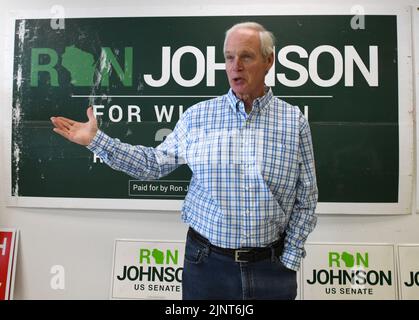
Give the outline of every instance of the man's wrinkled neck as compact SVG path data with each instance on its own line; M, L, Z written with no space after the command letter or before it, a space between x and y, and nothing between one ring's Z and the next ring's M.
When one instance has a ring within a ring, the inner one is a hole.
M260 93L253 96L244 94L244 95L237 94L232 90L234 95L240 100L243 101L245 108L246 113L248 114L252 111L253 107L253 102L257 99L264 96L268 90L269 88L265 86L264 86L263 90Z

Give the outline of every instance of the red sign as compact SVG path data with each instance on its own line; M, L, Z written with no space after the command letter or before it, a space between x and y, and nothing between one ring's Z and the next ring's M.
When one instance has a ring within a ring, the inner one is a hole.
M12 294L13 290L15 266L15 261L17 245L17 231L13 229L0 229L0 300L9 300L13 298Z

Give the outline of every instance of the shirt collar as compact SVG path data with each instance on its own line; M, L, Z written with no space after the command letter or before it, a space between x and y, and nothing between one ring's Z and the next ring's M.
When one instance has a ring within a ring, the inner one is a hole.
M265 86L265 95L254 100L253 105L254 109L257 110L262 110L267 106L268 106L270 102L273 97L272 89L270 87L266 86ZM234 93L232 89L230 88L227 94L227 97L230 103L230 107L236 112L239 107L239 103L243 101L237 97Z

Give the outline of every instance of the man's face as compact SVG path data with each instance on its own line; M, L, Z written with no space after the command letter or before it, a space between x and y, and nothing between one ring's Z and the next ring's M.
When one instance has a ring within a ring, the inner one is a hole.
M273 56L266 58L262 56L260 44L260 40L258 32L250 29L238 29L231 32L226 41L225 52L226 71L230 86L238 97L242 99L254 99L264 94L264 79L267 72L273 64Z

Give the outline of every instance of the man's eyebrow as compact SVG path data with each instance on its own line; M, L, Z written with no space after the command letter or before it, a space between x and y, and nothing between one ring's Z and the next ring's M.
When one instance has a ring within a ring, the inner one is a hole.
M245 49L237 52L227 50L223 53L226 55L227 54L233 54L235 53L240 55L247 54L253 54L254 52L250 50Z

